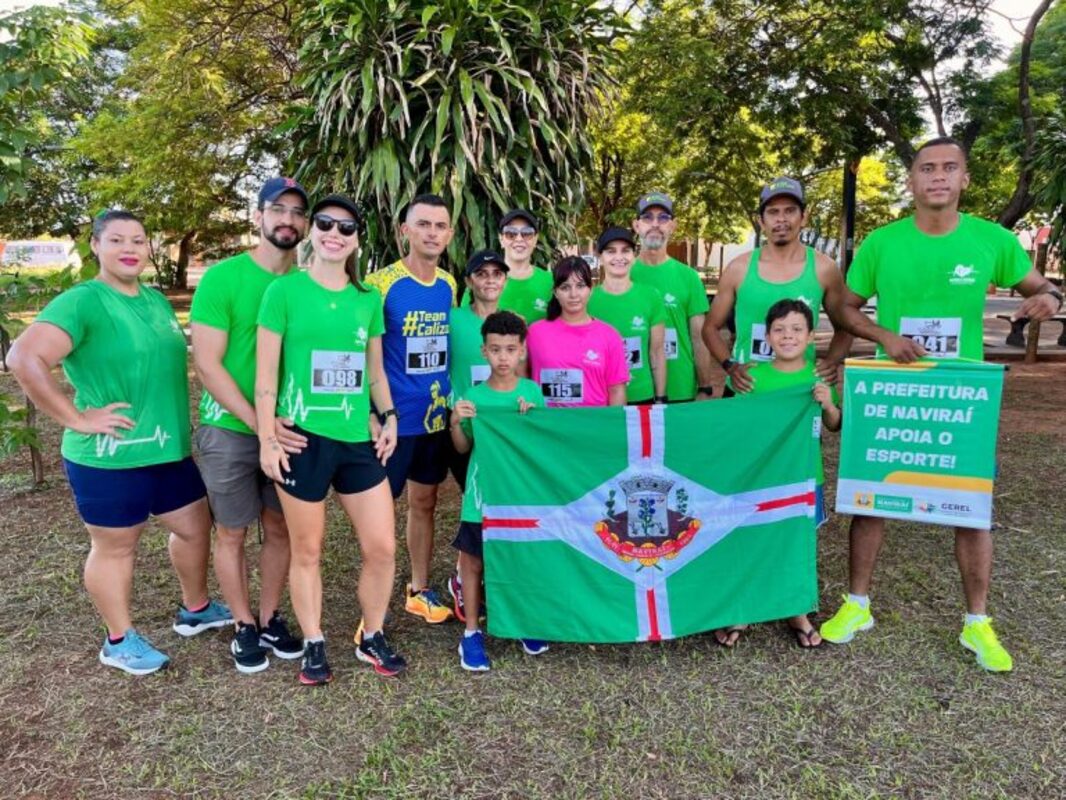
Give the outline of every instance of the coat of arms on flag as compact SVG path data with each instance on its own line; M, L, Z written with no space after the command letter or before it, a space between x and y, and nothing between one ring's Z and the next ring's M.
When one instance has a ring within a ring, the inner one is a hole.
M668 639L730 624L778 619L813 610L818 602L815 563L815 440L812 419L819 412L806 389L686 405L588 409L535 409L525 416L494 410L475 417L475 458L482 500L489 632L495 635L586 642L619 642Z

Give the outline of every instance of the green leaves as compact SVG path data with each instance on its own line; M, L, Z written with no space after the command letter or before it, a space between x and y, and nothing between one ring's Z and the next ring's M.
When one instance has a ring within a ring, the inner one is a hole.
M452 264L463 264L471 248L496 243L495 221L512 206L528 206L545 220L545 241L569 244L583 193L582 172L591 159L588 122L613 84L608 72L617 55L611 40L622 24L613 10L594 0L573 0L564 3L527 0L437 0L434 4L412 0L321 0L306 5L298 16L297 38L302 39L300 81L309 103L296 126L296 152L292 164L314 191L338 190L356 193L374 219L366 235L367 254L380 264L397 255L395 227L405 206L417 194L431 190L443 194L454 215L456 235L448 251ZM333 21L355 17L359 23L339 29Z

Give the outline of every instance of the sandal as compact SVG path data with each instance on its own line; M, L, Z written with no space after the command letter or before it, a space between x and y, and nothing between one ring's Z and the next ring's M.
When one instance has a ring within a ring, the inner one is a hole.
M801 649L815 649L821 646L824 641L817 629L812 626L805 628L800 628L792 625L790 621L789 626L796 640L796 645ZM818 641L814 642L812 637L817 637Z
M735 625L714 630L714 636L717 643L722 646L730 649L734 648L739 641L743 631L747 630L748 625Z

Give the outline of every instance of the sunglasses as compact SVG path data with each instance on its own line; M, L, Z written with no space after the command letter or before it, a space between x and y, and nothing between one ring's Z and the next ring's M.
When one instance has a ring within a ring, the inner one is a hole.
M356 234L358 229L358 223L354 220L339 220L324 214L316 214L313 218L315 227L322 232L330 232L335 226L341 236L350 237Z
M502 231L502 234L505 239L511 240L519 237L530 238L536 234L536 229L529 227L505 226Z
M668 213L657 213L646 212L639 215L639 219L645 222L649 222L663 224L673 220L673 215Z

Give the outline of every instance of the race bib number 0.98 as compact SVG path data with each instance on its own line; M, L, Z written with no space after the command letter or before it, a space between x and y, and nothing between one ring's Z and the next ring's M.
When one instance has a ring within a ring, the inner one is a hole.
M359 394L363 393L365 366L365 353L340 351L315 351L311 355L311 391L318 393Z
M447 336L429 336L427 337L415 337L407 339L406 356L406 374L426 374L446 371L448 366Z
M921 318L905 317L900 319L900 334L922 346L930 357L941 358L958 358L960 351L959 347L961 334L961 318Z
M543 395L548 402L558 404L580 404L583 397L583 371L578 369L541 369L540 374L540 382Z

